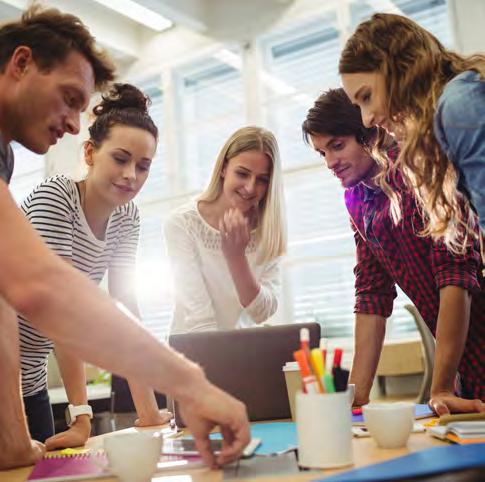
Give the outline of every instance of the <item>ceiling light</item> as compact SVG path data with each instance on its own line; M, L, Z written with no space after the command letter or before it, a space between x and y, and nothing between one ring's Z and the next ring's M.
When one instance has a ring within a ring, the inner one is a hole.
M171 27L173 23L165 17L154 11L141 5L133 0L94 0L98 3L112 10L152 29L159 32Z

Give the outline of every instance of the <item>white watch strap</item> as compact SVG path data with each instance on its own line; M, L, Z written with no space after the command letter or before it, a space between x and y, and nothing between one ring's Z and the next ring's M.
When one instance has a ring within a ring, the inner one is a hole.
M72 406L71 412L74 417L76 417L82 415L89 415L90 419L94 418L93 417L93 414L92 409L90 405L78 405L76 406Z

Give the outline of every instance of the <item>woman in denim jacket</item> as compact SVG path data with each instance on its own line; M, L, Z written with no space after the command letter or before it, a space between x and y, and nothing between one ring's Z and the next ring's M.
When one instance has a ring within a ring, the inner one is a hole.
M428 219L422 234L444 240L450 249L457 253L464 253L477 218L473 214L466 216L467 209L460 208L460 199L465 197L465 206L469 201L479 217L481 230L485 232L485 56L479 55L465 57L445 49L435 37L411 20L403 16L379 13L360 25L347 43L341 55L339 69L345 90L351 100L360 107L364 124L368 126L377 125L394 134L401 143L401 152L395 166L384 165L389 170L399 169L408 186L412 188ZM382 176L382 188L393 198L393 213L396 220L400 215L398 198Z

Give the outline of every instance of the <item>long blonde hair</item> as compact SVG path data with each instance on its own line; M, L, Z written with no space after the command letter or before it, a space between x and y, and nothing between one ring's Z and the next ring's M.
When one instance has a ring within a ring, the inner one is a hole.
M422 235L444 240L451 251L462 255L476 224L476 218L469 207L469 202L457 188L458 176L452 164L440 147L434 134L434 119L437 102L445 86L454 77L465 70L475 70L485 79L485 56L479 55L465 57L448 50L430 33L408 18L399 15L378 13L366 22L361 23L346 44L341 54L339 69L340 75L363 72L373 72L382 74L385 80L388 117L403 126L405 136L397 162L386 165L387 171L378 177L378 181L384 191L391 199L392 213L395 220L400 214L397 193L387 184L388 175L400 171L406 184L413 190L425 217L425 226Z
M243 152L254 150L264 153L270 161L271 166L270 179L266 195L260 203L257 219L256 238L260 252L258 263L263 263L285 254L287 242L285 208L280 157L277 141L273 134L264 128L252 126L248 126L235 131L226 142L219 153L208 185L198 198L199 201L213 202L222 194L223 181L222 172L228 161Z

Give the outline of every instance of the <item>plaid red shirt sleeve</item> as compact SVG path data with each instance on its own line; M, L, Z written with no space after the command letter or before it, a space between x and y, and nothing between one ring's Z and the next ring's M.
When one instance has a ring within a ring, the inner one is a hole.
M393 280L375 257L365 241L357 230L351 221L356 247L356 264L354 269L355 281L355 301L354 312L358 313L379 315L386 318L391 315L393 308L393 301L397 294Z
M442 242L432 243L431 262L436 288L439 289L450 285L462 287L472 293L480 291L480 285L477 277L481 264L479 252L476 247L471 246L464 255L455 255L449 251Z

